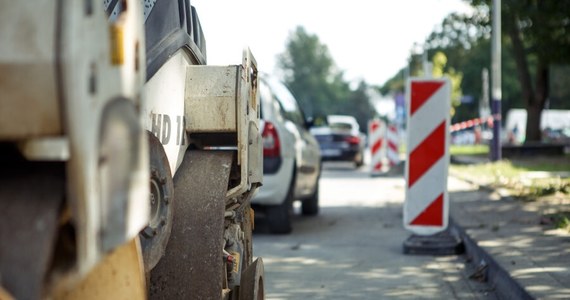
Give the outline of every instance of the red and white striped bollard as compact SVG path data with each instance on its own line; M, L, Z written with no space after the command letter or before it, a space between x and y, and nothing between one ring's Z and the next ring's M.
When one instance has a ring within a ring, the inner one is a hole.
M449 209L447 187L449 156L448 147L449 143L450 105L451 86L449 80L443 79L411 79L408 83L408 91L407 95L408 111L407 136L408 136L406 174L406 200L404 206L404 227L418 235L431 235L445 230L448 225L448 213Z
M386 137L387 143L387 156L390 168L394 167L400 163L399 150L399 137L398 128L396 124L389 124Z
M368 133L371 156L370 171L371 176L378 175L383 173L384 165L383 161L385 156L385 147L384 134L386 126L382 120L378 119L374 119L369 122L369 129Z

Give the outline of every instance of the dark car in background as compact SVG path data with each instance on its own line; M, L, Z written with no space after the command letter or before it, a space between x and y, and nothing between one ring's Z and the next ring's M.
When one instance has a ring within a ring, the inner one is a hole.
M360 132L359 126L356 120L353 116L343 115L329 115L327 118L327 125L315 127L311 128L311 132L318 142L321 150L321 157L323 161L342 161L353 162L357 168L363 165L364 161L364 153L366 138L364 134Z

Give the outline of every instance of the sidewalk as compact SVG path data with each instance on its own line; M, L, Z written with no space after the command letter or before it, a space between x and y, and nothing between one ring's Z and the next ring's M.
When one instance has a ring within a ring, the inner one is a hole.
M450 214L452 218L452 226L462 234L466 245L467 256L471 258L474 264L480 266L481 273L479 279L485 280L495 287L497 293L504 299L570 299L570 234L563 230L555 229L543 219L543 214L553 211L570 210L570 206L568 197L552 201L542 201L526 202L515 199L499 190L494 190L473 178L466 179L457 174L450 173L450 186L457 187L450 191ZM467 163L478 163L475 161L463 161Z

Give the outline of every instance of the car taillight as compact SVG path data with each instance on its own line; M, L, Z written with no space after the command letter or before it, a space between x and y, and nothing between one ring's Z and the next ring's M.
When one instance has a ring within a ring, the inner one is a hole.
M264 157L280 157L280 142L278 134L276 129L274 125L270 122L266 121L264 129L262 134L263 148L263 153Z
M360 138L356 136L349 136L345 138L345 141L349 143L350 144L359 144L360 142Z

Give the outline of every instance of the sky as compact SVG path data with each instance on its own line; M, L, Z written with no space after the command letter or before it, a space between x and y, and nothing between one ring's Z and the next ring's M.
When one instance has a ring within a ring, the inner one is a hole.
M444 19L450 12L469 12L469 6L462 0L356 0L347 1L325 0L191 0L192 4L197 10L203 29L207 45L208 64L215 65L240 64L243 47L249 47L257 61L259 70L268 73L275 73L277 56L285 51L287 39L297 26L303 26L309 34L315 34L322 44L326 45L332 58L339 69L345 72L345 80L353 82L364 80L369 84L381 85L399 71L405 64L415 43L423 43L427 37Z

